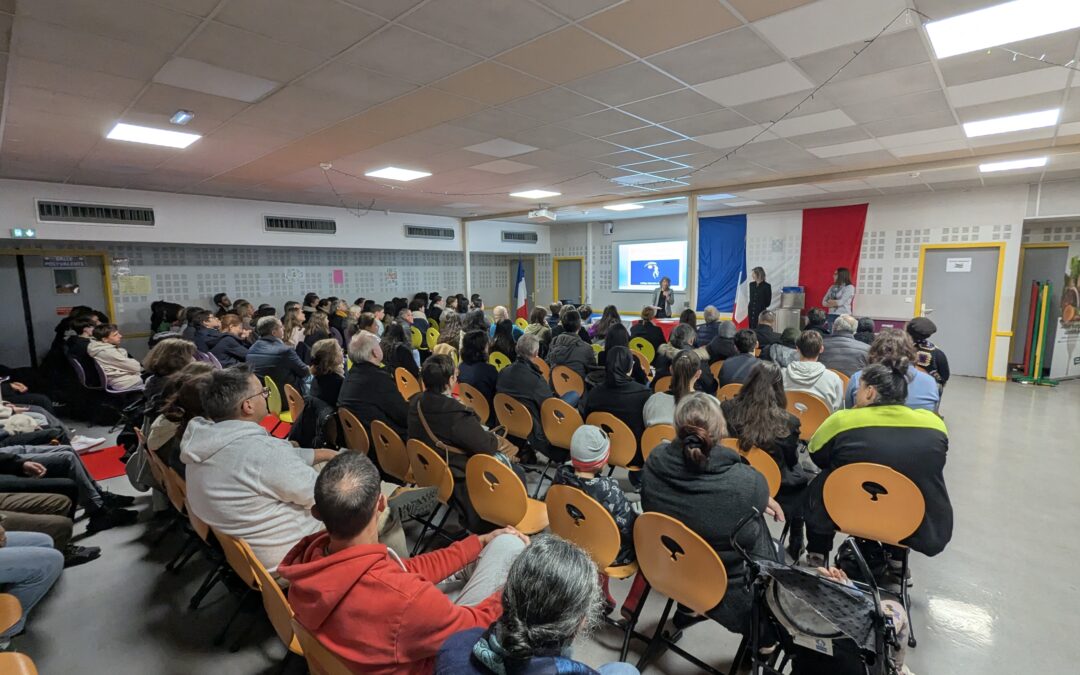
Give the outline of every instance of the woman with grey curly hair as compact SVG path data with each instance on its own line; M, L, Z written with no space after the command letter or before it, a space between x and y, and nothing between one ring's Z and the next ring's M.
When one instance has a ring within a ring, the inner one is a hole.
M532 537L532 543L515 560L509 570L502 596L503 614L488 630L478 628L460 632L448 639L441 649L436 663L436 675L552 675L556 674L589 675L637 675L638 669L626 663L610 663L594 669L571 658L571 648L575 639L589 633L600 617L601 595L597 567L582 549L554 534Z

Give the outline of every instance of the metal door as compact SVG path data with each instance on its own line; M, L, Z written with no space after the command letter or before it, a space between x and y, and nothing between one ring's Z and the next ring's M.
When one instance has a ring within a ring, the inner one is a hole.
M583 301L582 276L583 264L582 258L558 258L555 260L557 281L554 300L561 302L568 302L575 305L581 305Z
M937 334L930 339L945 352L948 358L951 374L986 377L990 349L1000 249L995 246L987 248L926 248L920 273L922 311L937 325Z
M108 313L105 291L103 261L99 255L68 256L69 260L64 261L55 256L23 255L26 275L26 291L30 305L36 350L40 360L48 352L55 335L55 327L73 306L84 305Z
M4 321L0 321L0 345L3 345L3 365L12 368L30 367L32 363L29 342L17 263L17 255L0 255L0 288L7 289L8 306L11 313Z

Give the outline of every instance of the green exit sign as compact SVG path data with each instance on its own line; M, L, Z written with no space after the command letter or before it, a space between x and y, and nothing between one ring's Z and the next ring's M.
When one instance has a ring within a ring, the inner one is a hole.
M11 231L12 238L19 239L32 238L36 238L38 232L33 228L12 228Z

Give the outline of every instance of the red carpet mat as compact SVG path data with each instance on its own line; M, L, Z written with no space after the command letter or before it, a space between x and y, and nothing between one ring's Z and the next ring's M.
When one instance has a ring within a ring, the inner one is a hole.
M93 452L85 454L80 456L87 469L94 479L99 481L119 476L125 474L125 464L121 462L120 458L125 452L123 446L115 445Z

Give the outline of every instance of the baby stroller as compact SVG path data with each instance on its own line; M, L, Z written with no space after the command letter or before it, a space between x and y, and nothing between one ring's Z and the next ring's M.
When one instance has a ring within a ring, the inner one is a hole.
M848 585L821 576L812 570L778 562L783 559L783 536L777 544L776 559L755 558L740 546L737 539L740 530L753 520L760 520L764 529L764 516L755 512L740 522L731 538L732 545L746 561L747 569L746 578L754 598L752 628L750 638L751 675L781 675L790 663L797 673L828 673L832 675L896 675L900 671L894 659L895 650L900 648L896 627L890 615L883 609L879 590L863 556L853 539L847 539L840 548L849 547L867 583L852 582ZM765 632L778 636L779 648L767 656L760 653Z

